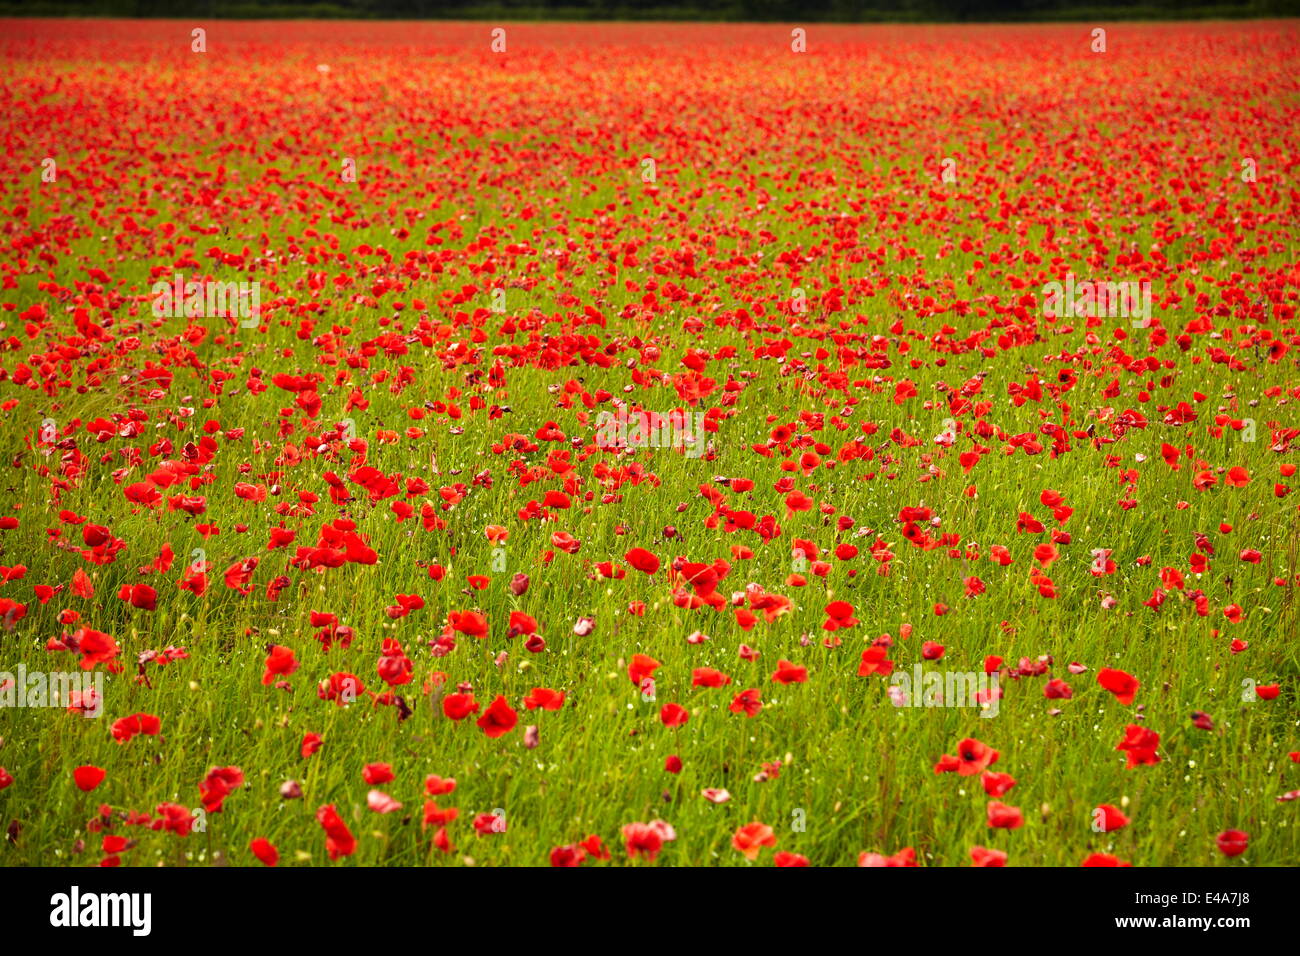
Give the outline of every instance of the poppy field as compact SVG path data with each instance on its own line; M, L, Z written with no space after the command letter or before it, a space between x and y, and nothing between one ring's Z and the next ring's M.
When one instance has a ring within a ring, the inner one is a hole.
M0 866L1278 866L1300 861L1300 254L1300 43L1295 22L931 27L758 25L223 22L0 21L3 240L0 267Z

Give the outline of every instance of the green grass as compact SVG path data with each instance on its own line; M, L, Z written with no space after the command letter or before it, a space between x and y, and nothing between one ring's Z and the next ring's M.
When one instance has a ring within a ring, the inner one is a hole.
M71 842L98 802L144 811L165 800L197 805L197 783L211 766L240 765L249 781L183 850L186 861L247 860L247 839L264 834L286 854L326 862L311 812L336 802L362 841L353 863L419 865L434 859L417 817L424 774L455 776L462 815L505 809L509 832L480 840L459 827L459 853L484 863L537 863L550 848L598 832L611 842L623 822L664 817L679 831L665 858L679 864L739 861L727 844L734 827L758 818L777 828L781 846L825 863L913 844L932 863L960 864L972 843L1008 850L1015 864L1071 864L1096 849L1146 864L1213 864L1213 835L1231 824L1252 833L1251 863L1293 861L1297 839L1277 795L1292 786L1284 751L1294 746L1294 713L1282 702L1241 702L1241 681L1295 676L1295 604L1269 578L1293 569L1297 530L1291 505L1225 489L1202 493L1195 510L1173 511L1177 499L1194 497L1183 474L1148 465L1139 490L1142 520L1117 521L1115 471L993 455L980 469L978 499L963 498L960 468L920 488L909 481L910 459L895 484L861 481L861 465L838 468L826 481L826 499L893 543L898 556L887 579L866 570L856 581L783 588L790 561L777 543L735 567L726 585L757 581L797 602L789 616L745 635L730 616L674 609L663 586L632 570L624 581L588 580L584 559L618 558L635 543L702 561L726 556L730 539L701 527L708 510L695 487L713 474L768 478L746 445L763 437L762 412L790 419L807 404L768 374L744 395L744 414L724 424L715 461L703 463L666 450L642 455L662 484L623 489L624 501L543 526L513 522L513 512L542 491L499 482L449 511L450 536L427 533L367 505L346 509L367 531L381 563L298 575L277 606L224 589L219 571L264 547L269 514L254 504L222 500L246 460L256 475L273 467L269 456L248 453L282 402L274 392L225 398L218 419L250 429L241 446L217 458L211 518L224 532L206 544L180 515L135 515L100 468L60 504L110 527L131 545L114 565L91 570L95 600L55 599L4 637L7 664L53 668L43 646L64 603L135 652L179 643L191 658L150 672L153 690L110 678L105 719L89 720L53 711L0 711L1 761L22 784L0 797L6 815L22 822L22 839L3 850L6 864L72 863ZM906 621L917 629L892 657L909 671L923 639L951 647L943 667L979 671L985 654L1054 658L1125 669L1139 677L1146 725L1161 731L1162 764L1127 771L1115 745L1135 715L1083 674L1071 702L1045 701L1039 678L1007 682L998 718L982 719L971 709L892 708L882 679L854 676L862 642ZM1237 536L1263 542L1272 561L1250 567L1223 553L1200 588L1219 594L1229 573L1235 599L1250 606L1251 655L1228 656L1207 631L1223 619L1200 619L1173 597L1161 612L1099 608L1085 549L1071 545L1050 572L1062 596L1045 602L1026 580L1032 536L1014 534L1015 515L1051 486L1077 510L1067 526L1079 541L1127 557L1106 590L1141 599L1153 577L1130 559L1147 553L1153 567L1182 565L1208 513L1236 525ZM541 747L525 750L518 734L490 742L469 721L456 726L417 694L412 717L399 725L391 708L324 706L313 683L336 669L372 680L377 642L393 632L426 674L435 667L472 684L478 699L519 698L536 685L569 691L565 710L540 716ZM552 408L545 386L580 372L588 389L619 387L622 375L588 368L551 374L525 369L511 373L510 417L449 440L435 431L434 449L447 483L501 463L487 447L505 430L529 432L548 417L575 431L572 413ZM960 595L965 562L911 549L896 532L899 505L926 502L968 542L1010 544L1017 562L1007 569L979 566L990 592L969 602ZM1006 800L1027 812L1023 830L992 836L984 825L978 782L929 772L966 735L987 741L1019 783ZM4 561L28 563L31 581L66 581L77 561L46 543L46 483L27 468L10 472L9 501L22 503L22 529L4 536ZM192 547L206 547L218 573L201 599L160 580L157 612L135 612L114 593L169 540L183 563ZM496 632L486 643L464 638L453 657L436 662L420 647L449 609L485 608ZM819 637L826 601L850 600L863 622L838 649L798 646L800 633ZM382 789L406 803L408 811L383 818L364 809L363 764L391 761L399 778ZM259 684L264 643L290 645L304 663L287 694ZM351 651L321 652L306 618L312 609L337 612L359 635ZM510 525L506 568L483 593L461 594L465 574L489 571L488 523ZM536 616L550 647L538 657L503 639L497 625L514 608ZM366 422L400 422L402 407L438 397L436 379L415 383L398 404L377 390ZM163 717L163 737L114 744L108 722L141 710ZM1091 807L1127 798L1134 826L1106 838L1088 832ZM625 673L634 652L661 660L656 702L642 702ZM375 449L370 462L386 472L421 473L425 454L403 444ZM1266 444L1223 443L1222 460L1263 474L1271 464ZM862 416L921 436L940 431L940 413L885 418L882 406ZM583 541L581 554L537 565L552 530L568 530ZM150 834L126 858L135 865L170 859L175 838ZM732 690L761 687L766 710L754 720L727 712ZM429 606L395 625L382 612L396 592L425 594ZM767 680L780 656L809 666L809 683L780 688ZM84 763L109 768L109 780L92 796L76 792L70 771ZM781 522L785 536L827 540L820 515L809 512ZM714 665L735 677L734 689L690 688L690 669ZM680 701L693 715L684 729L668 732L655 717L665 701ZM1030 406L1006 413L1003 428L1032 430L1038 413ZM760 479L751 510L781 515L774 495ZM306 761L296 752L304 732L321 733L325 749ZM1156 428L1122 447L1159 459ZM314 488L325 461L304 467L286 486ZM301 780L306 799L285 803L276 789L285 779ZM12 441L39 423L20 411L4 430ZM443 562L449 576L435 586L413 562ZM726 787L734 799L717 807L698 796L702 787ZM569 630L579 614L596 616L596 633L580 639ZM516 599L506 585L517 570L532 575L530 591ZM785 762L778 780L752 782L764 762ZM1192 710L1210 712L1216 731L1188 729ZM736 659L742 640L763 652L758 665ZM662 772L664 758L677 753L686 765L678 777ZM282 328L249 338L293 347ZM679 543L658 544L669 520L683 533ZM915 373L923 395L936 378L933 367ZM683 639L699 627L713 639L701 648ZM633 598L650 605L643 619L624 613ZM940 619L925 612L938 600L957 609ZM100 396L77 415L112 411ZM806 832L791 831L796 809L806 813Z

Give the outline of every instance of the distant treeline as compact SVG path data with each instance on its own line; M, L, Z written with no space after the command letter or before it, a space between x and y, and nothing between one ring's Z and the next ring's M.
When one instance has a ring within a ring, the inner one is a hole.
M423 0L276 0L261 4L250 0L0 0L0 16L82 16L130 18L328 19L615 20L750 21L789 22L919 22L1159 20L1283 17L1300 15L1300 0L1138 0L1124 5L1108 0L1074 3L1069 0L720 0L716 3L691 4L678 0Z

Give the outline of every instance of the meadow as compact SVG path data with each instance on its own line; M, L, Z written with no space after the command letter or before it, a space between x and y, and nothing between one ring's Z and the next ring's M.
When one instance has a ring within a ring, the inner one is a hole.
M0 269L0 866L580 865L1271 866L1300 860L1300 607L1299 222L1300 34L1290 22L1012 26L0 21L3 240Z

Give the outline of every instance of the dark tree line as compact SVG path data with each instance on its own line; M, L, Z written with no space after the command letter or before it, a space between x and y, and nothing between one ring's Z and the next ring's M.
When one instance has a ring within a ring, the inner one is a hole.
M1300 11L1300 0L1017 0L718 0L709 3L686 0L421 0L0 0L0 14L14 16L97 16L171 18L189 17L244 18L470 19L565 20L655 19L802 22L1093 20L1102 17L1110 19L1176 19L1180 18L1296 16Z

